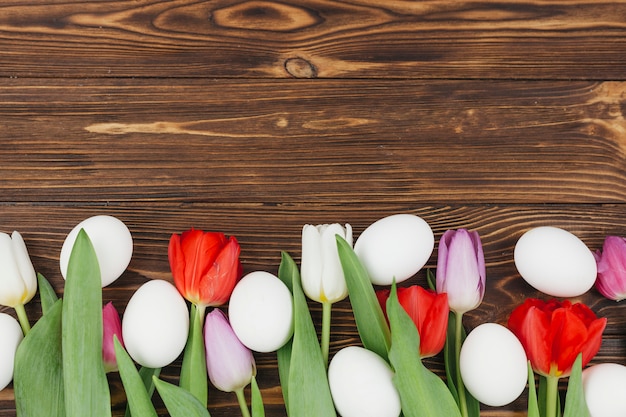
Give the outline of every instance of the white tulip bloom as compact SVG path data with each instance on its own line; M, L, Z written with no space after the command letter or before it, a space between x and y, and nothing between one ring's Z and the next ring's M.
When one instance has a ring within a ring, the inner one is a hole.
M15 230L10 237L7 233L0 233L0 304L13 308L25 304L32 299L36 292L37 288L37 277L25 244L21 235Z
M342 268L337 251L336 235L342 236L352 247L352 229L349 223L344 227L339 224L312 225L304 225L302 233L302 246L301 277L304 293L312 300L323 303L333 303L344 299L348 293Z

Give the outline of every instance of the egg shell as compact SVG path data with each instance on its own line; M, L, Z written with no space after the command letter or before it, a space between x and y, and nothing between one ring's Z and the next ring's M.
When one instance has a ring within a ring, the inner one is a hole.
M383 218L371 224L361 233L354 246L354 251L368 272L372 283L379 285L391 285L394 279L398 283L408 279L415 275L428 261L434 249L434 234L428 223L418 216L409 214L395 214Z
M528 376L527 359L525 352L520 342L510 330L503 326L495 323L485 323L478 326L470 332L462 346L460 357L460 369L463 381L468 391L481 403L491 406L503 406L512 402L522 393L526 385Z
M22 330L17 320L8 314L4 313L0 313L0 333L1 337L0 342L0 391L4 389L11 382L13 378L15 354L18 347L23 338Z
M119 278L129 265L133 250L133 241L130 231L123 222L115 217L106 215L97 215L84 220L74 227L67 236L62 246L60 257L60 267L62 275L65 279L71 252L80 229L84 229L91 241L97 256L101 275L102 287L107 286Z
M293 305L291 292L279 278L267 272L261 271L255 271L246 275L236 284L229 301L228 313L231 326L241 342L251 350L259 352L272 352L283 346L291 337L293 333Z
M587 368L583 371L582 378L585 398L591 417L605 417L626 416L626 374L626 366L615 363L601 363Z
M400 415L401 409L400 397L392 381L394 373L383 359L375 353L358 346L348 346L337 352L333 357L329 365L328 372L329 385L334 403L337 410L342 417L396 417Z
M556 297L577 297L588 291L594 284L597 274L597 265L592 252L577 236L565 230L550 226L542 226L530 230L523 234L516 244L514 252L515 265L519 273L526 282L536 289L546 294Z
M173 362L182 352L186 343L189 330L189 312L185 301L174 286L167 281L155 279L147 282L138 288L129 301L124 313L122 323L122 332L126 349L131 357L140 365L152 368L161 368Z

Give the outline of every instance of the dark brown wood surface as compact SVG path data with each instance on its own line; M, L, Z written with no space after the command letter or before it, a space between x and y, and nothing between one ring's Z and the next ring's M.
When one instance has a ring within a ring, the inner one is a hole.
M29 248L36 269L50 279L59 293L64 289L57 262L62 242L71 228L89 215L116 215L128 225L135 239L134 255L126 274L103 292L121 311L137 286L149 279L171 279L167 257L168 238L191 227L221 231L239 238L245 272L260 270L277 273L281 249L300 259L300 234L303 223L349 222L357 235L374 220L395 213L415 213L429 222L438 240L444 230L465 227L480 232L487 260L487 290L482 307L466 315L468 330L485 321L505 323L512 308L530 296L543 297L519 278L513 263L513 245L525 230L540 225L559 226L576 234L593 250L599 249L606 235L626 235L626 1L471 1L230 1L94 1L81 2L4 0L0 7L0 231L20 230ZM597 362L626 362L626 305L605 300L594 289L580 298L609 321ZM285 416L274 354L257 354L260 383L269 416ZM359 343L348 300L338 304L334 312L331 354L345 346ZM238 415L235 396L211 389L209 410L214 417ZM512 417L526 414L524 396L505 408L484 407L484 416ZM15 417L12 387L0 391L0 416ZM123 415L124 397L119 380L111 376L117 415ZM164 377L175 382L179 363L164 369ZM40 309L37 297L26 307L34 321ZM433 358L428 365L441 374L441 358ZM424 270L407 283L425 284ZM320 307L311 302L314 319L320 319ZM426 267L435 268L435 252Z

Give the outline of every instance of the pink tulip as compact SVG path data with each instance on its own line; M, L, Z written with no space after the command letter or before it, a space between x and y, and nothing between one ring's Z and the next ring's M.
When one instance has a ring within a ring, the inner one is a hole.
M204 330L207 369L211 383L220 390L226 392L236 392L241 390L251 382L252 378L256 373L256 366L252 352L240 342L233 330L225 314L219 309L215 308L206 316Z
M447 230L440 239L438 250L438 259L436 273L436 293L447 293L450 309L457 313L462 314L478 307L482 301L484 295L486 274L484 255L480 238L477 232L470 232L465 229Z
M604 242L602 251L597 251L594 255L597 265L597 272L596 287L601 294L607 298L613 300L618 301L626 299L626 239L618 236L607 236Z
M122 346L124 346L121 321L119 314L111 301L104 306L103 311L103 357L105 369L106 372L113 372L118 370L114 346L114 336L116 335Z

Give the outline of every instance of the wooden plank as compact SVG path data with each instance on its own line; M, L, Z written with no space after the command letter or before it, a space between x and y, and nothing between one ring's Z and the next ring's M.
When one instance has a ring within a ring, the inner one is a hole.
M192 226L206 230L218 230L237 236L242 246L242 258L245 273L261 269L276 274L280 258L280 250L287 250L299 264L301 226L306 223L351 222L357 237L367 225L381 217L398 212L408 212L421 216L432 225L437 240L446 229L465 227L479 232L482 238L487 262L487 288L484 302L477 310L467 313L465 323L468 330L486 321L505 324L512 309L527 297L547 298L527 285L517 274L512 257L515 243L522 233L532 227L550 225L564 228L576 234L593 250L600 248L604 237L609 234L626 236L626 207L622 205L441 205L427 206L416 203L371 204L367 201L360 200L351 205L317 204L246 205L241 203L225 204L128 203L115 205L95 204L3 204L1 231L19 230L24 237L36 269L48 277L58 292L62 293L63 281L58 271L58 257L64 237L75 224L87 217L97 214L110 214L122 219L130 228L135 240L134 255L128 270L118 281L104 291L104 301L112 300L121 313L135 289L148 279L171 279L167 257L167 244L171 233L178 233ZM594 289L578 299L589 305L598 315L609 318L603 345L594 362L621 361L626 343L626 320L620 304L604 299ZM259 370L259 380L270 415L283 415L274 354L256 354ZM359 344L348 300L344 300L334 307L331 346L331 354L348 345ZM213 416L229 416L237 413L236 398L212 389L210 399L210 409ZM504 408L484 408L486 416L514 417L525 409L525 396ZM0 417L14 417L12 389L0 391ZM124 398L117 377L111 376L117 415L123 415ZM163 370L164 377L175 382L179 371L179 362ZM439 374L443 375L443 366L440 356L428 361L428 366ZM36 318L40 309L37 298L27 306L31 318ZM402 285L418 284L425 285L425 270ZM311 302L313 318L319 323L321 316L320 306ZM436 265L436 250L426 267L433 269Z
M622 1L567 0L559 1L542 0L483 2L444 0L421 2L356 0L348 2L330 0L281 1L249 0L240 2L231 0L207 1L100 1L72 2L28 0L7 0L0 7L0 77L154 77L390 78L559 79L623 80L626 63L626 3Z
M372 201L510 203L613 203L626 201L626 167L624 163L624 116L626 83L484 81L318 80L297 82L274 80L4 80L0 80L0 178L0 202L92 202L155 201L269 204L306 203L350 204L355 201Z

